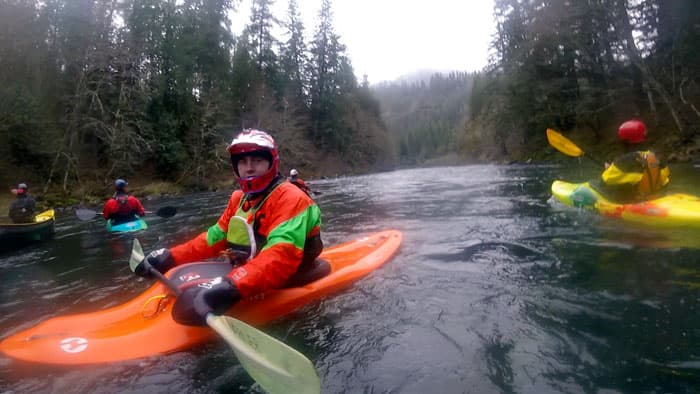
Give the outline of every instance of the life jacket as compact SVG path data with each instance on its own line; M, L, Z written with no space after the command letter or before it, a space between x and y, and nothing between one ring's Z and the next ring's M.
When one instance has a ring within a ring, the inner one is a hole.
M231 263L235 265L242 264L246 261L254 257L266 242L266 237L258 232L258 228L257 213L261 208L273 191L282 183L283 179L277 176L262 192L255 196L255 201L253 206L248 195L244 195L240 200L236 213L230 218L226 234L227 248L222 254L227 257Z
M113 199L117 201L118 205L117 212L112 216L113 224L118 224L127 222L132 221L137 219L136 215L136 211L129 205L129 195L125 193L120 193L114 195Z
M247 196L242 197L236 212L229 221L226 237L228 247L223 253L233 265L243 264L248 260L252 258L263 248L267 241L267 237L259 232L259 219L257 212L264 206L272 192L284 182L285 178L279 177L263 192L261 196L256 196L255 202L251 204ZM302 261L296 272L303 272L314 266L314 262L322 250L323 246L319 235L306 239Z
M35 221L35 204L34 200L30 198L25 195L18 195L16 200L11 204L9 211L9 216L14 223L31 223Z
M638 152L633 152L616 159L601 175L601 179L609 191L614 191L617 200L625 201L642 200L649 199L658 193L668 184L670 172L666 166L662 166L655 154L650 151L642 151Z
M637 191L640 196L650 196L659 192L669 181L669 172L667 167L661 168L660 163L656 155L649 151L641 152L640 159L645 162L645 169L641 180L637 185Z

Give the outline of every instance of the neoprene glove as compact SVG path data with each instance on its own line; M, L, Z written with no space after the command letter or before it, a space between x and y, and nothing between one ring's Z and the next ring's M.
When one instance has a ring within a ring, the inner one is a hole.
M155 250L149 253L137 266L134 272L138 275L144 277L149 278L151 277L150 272L146 269L144 261L146 261L155 269L162 273L166 272L170 269L175 266L175 262L169 250L170 249L162 248L161 249Z
M173 319L180 324L202 326L206 325L206 317L208 313L219 314L224 313L240 299L240 295L236 286L226 277L218 277L209 281L187 289L177 298L174 306L172 312Z

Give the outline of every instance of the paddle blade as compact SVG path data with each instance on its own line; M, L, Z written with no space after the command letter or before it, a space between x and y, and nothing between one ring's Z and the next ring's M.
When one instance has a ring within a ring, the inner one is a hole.
M145 257L142 248L138 239L134 238L129 264L132 272L135 272L136 268L139 264Z
M156 211L156 215L165 218L169 218L173 216L177 213L177 208L172 206L164 206L166 207L162 207Z
M558 150L566 155L573 157L581 157L584 153L578 146L558 132L552 129L547 129L546 132L549 143Z
M86 221L95 218L95 216L100 214L100 213L93 210L87 209L76 209L75 213L79 220Z
M247 324L231 317L208 314L207 319L207 324L221 335L230 346L243 366L253 379L260 384L262 388L272 394L283 393L320 393L320 380L312 363L302 354L278 340Z

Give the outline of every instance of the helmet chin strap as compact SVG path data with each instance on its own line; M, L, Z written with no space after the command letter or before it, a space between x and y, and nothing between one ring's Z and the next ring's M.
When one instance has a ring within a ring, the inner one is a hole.
M260 189L253 191L244 192L245 197L250 201L255 199L259 196L264 195L276 187L276 185L280 184L282 180L284 180L287 178L282 177L278 172L271 180L266 186ZM240 179L239 182L240 184Z

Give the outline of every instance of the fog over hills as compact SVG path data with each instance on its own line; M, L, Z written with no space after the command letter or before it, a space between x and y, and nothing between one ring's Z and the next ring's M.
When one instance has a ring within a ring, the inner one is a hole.
M392 81L387 80L381 81L372 85L384 85L396 82L404 82L408 83L424 81L422 82L429 82L430 79L434 74L439 73L447 76L451 72L457 71L460 72L465 72L464 70L432 69L426 69L420 69L404 75L400 76Z

